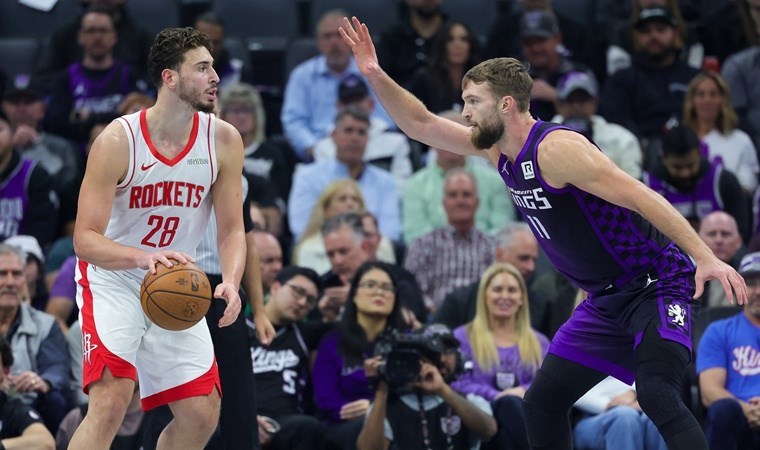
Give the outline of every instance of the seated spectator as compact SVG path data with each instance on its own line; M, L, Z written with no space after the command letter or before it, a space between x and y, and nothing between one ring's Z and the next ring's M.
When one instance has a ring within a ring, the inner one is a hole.
M275 450L321 450L324 445L324 431L321 423L308 413L310 355L315 349L324 327L314 323L302 321L311 309L315 307L320 294L321 283L317 273L310 269L296 266L291 266L280 270L271 286L271 296L264 309L265 313L274 326L277 333L269 345L263 345L255 338L255 334L251 328L251 350L258 408L260 442L265 448ZM274 419L279 426L276 433L267 432L266 418Z
M0 334L8 338L14 353L14 367L9 377L24 404L33 408L39 412L49 430L55 431L70 407L68 402L69 388L69 364L65 338L53 317L22 302L21 293L25 286L23 271L25 255L17 248L4 244L0 244L0 302Z
M76 302L76 293L75 272L77 261L76 256L70 256L64 261L50 290L49 298L44 311L56 318L64 334L67 334L71 325L78 319L79 308Z
M313 367L313 379L316 405L327 426L327 445L335 448L348 449L354 448L372 397L364 370L365 359L372 358L376 341L382 333L391 330L404 330L408 328L404 323L395 280L388 265L381 262L366 262L360 267L353 278L337 331L330 332L320 341Z
M330 183L323 191L317 201L305 230L303 239L297 245L293 254L293 261L299 265L313 269L319 273L324 273L330 269L330 262L327 255L320 230L326 219L348 212L364 213L365 209L364 200L358 184L353 179L345 178ZM381 238L379 253L379 259L392 264L396 262L392 244L385 236Z
M54 230L64 235L71 235L76 214L76 196L83 173L84 159L81 150L76 148L68 141L43 129L42 122L45 116L46 106L41 95L33 89L25 88L12 90L3 97L2 108L7 115L14 131L13 136L14 147L24 158L35 160L46 170L53 180L55 189L61 201L60 212L60 230Z
M155 98L141 92L132 92L126 95L126 96L117 109L117 113L120 115L126 115L141 111L141 110L151 108L155 103Z
M608 122L602 117L596 114L598 105L598 89L596 81L585 72L570 72L558 81L557 94L557 109L558 115L553 118L553 122L562 123L570 128L580 132L595 143L616 165L634 178L641 179L642 173L642 153L640 145L636 136L622 126Z
M412 172L412 164L410 160L410 142L404 134L391 130L391 124L379 117L372 117L375 107L375 100L372 96L367 84L361 77L349 74L339 83L338 90L337 113L348 107L353 106L360 108L370 117L370 126L368 130L368 141L364 156L364 161L389 172L393 175L400 190ZM335 158L336 154L336 145L331 135L329 134L317 142L314 147L314 160L319 161Z
M497 426L487 402L479 397L471 395L464 398L453 389L451 383L462 369L458 353L459 343L446 326L434 324L417 331L421 336L438 338L441 342L441 352L437 360L422 358L420 365L419 380L408 386L392 386L378 373L378 367L387 361L380 355L365 361L365 371L369 379L373 378L378 382L374 398L357 441L357 450L383 448L413 449L422 448L444 448L455 449L478 448L480 441L489 441L496 433Z
M498 263L488 268L481 277L475 317L473 321L454 330L454 335L462 344L462 353L468 370L453 383L453 388L463 394L479 395L490 402L500 429L493 441L494 448L511 448L528 449L527 432L521 405L523 396L531 384L548 350L549 342L546 337L531 328L526 284L520 273L514 266Z
M282 270L283 264L283 253L279 242L274 235L268 232L254 229L253 235L259 258L259 265L264 296L265 304L270 294L270 290L275 280L278 273Z
M414 240L409 245L403 267L413 274L422 290L426 307L433 314L439 309L446 295L454 289L465 285L478 278L493 260L492 246L494 239L476 227L475 215L479 204L479 199L476 181L472 174L462 169L454 169L447 172L443 188L443 203L447 218L447 225L425 234Z
M26 261L24 268L24 274L26 282L26 293L28 296L23 300L39 311L45 311L48 300L49 293L44 282L45 276L44 267L45 257L39 244L34 237L25 235L16 235L5 240L4 243L15 247L19 249L24 253Z
M743 247L736 220L730 215L722 211L714 211L704 217L700 223L698 232L700 237L720 260L730 265L738 270L740 260L747 251ZM731 305L720 282L715 280L708 280L705 286L705 290L700 302L703 307L717 307Z
M407 84L417 69L425 66L428 62L433 39L442 28L447 19L441 8L442 0L405 0L405 7L403 19L399 23L383 33L377 47L377 53L380 61L383 61L383 68L393 80L402 85Z
M636 52L631 66L617 71L608 78L600 95L599 114L609 121L625 127L641 140L644 153L644 168L651 171L659 158L661 131L670 118L681 116L687 84L700 72L678 58L681 42L677 23L671 11L663 7L643 8L633 25L633 33Z
M667 446L653 422L642 411L634 388L612 377L607 377L582 396L573 406L584 414L573 427L573 443L575 448L587 450L667 450Z
M461 111L463 106L461 80L466 72L481 61L478 48L478 38L464 22L449 19L434 37L431 45L428 63L414 73L408 85L409 90L426 105L431 112L437 113L450 110Z
M364 155L368 141L369 117L362 109L352 106L341 111L335 120L335 128L331 134L336 146L336 154L335 158L306 165L296 171L293 185L288 202L288 218L291 232L297 240L302 239L308 218L317 202L319 196L328 184L338 179L347 178L355 180L360 186L367 210L371 211L377 217L382 234L393 240L400 239L400 216L398 196L395 179L386 171L364 162Z
M337 111L336 104L339 82L349 75L362 76L356 64L349 46L343 40L338 31L343 17L349 16L344 10L332 10L323 14L316 26L316 38L319 55L312 58L296 66L290 74L285 89L281 115L281 120L285 135L302 161L312 160L314 146L318 140L326 136L333 125ZM383 109L378 106L373 115L389 120Z
M708 409L706 423L706 434L711 450L760 448L760 372L758 368L760 325L760 253L750 253L742 259L739 272L746 280L749 296L742 312L732 317L714 322L708 326L699 344L696 357L696 369L699 376L699 385L702 402Z
M149 49L153 41L153 37L142 27L138 24L139 18L132 17L125 6L126 0L89 0L80 2L85 9L83 15L87 12L90 6L107 7L114 18L115 31L118 38L114 50L115 57L119 60L143 70L147 69L147 58ZM50 30L52 33L37 63L36 72L42 75L53 73L63 69L82 58L82 50L78 43L78 36L81 20L81 16L57 30Z
M556 18L549 12L542 10L534 10L524 14L520 24L520 31L522 50L530 74L534 81L531 94L530 111L534 117L548 121L556 114L555 105L557 97L556 87L559 80L569 72L588 72L589 77L594 77L586 66L572 60L567 56L561 53L562 38Z
M757 187L760 170L757 152L751 138L743 131L738 128L738 118L731 104L731 97L728 86L723 78L718 73L704 72L696 76L689 84L684 105L683 124L691 128L707 146L708 159L712 162L720 158L725 168L735 174L742 186L747 196L751 196Z
M252 203L250 205L250 212L252 220L254 224L254 228L258 230L266 230L267 228L266 222L266 218L259 207L256 204Z
M644 183L663 196L697 229L700 221L710 212L722 210L734 217L743 238L748 239L751 220L747 200L735 175L723 169L723 165L719 160L712 164L702 155L700 142L693 130L684 126L678 126L665 133L662 139L662 154L660 162L651 171L644 174Z
M0 430L0 448L15 449L29 449L52 450L55 444L51 432L46 428L37 412L17 399L11 397L9 393L13 382L9 376L14 362L13 352L9 344L4 337L0 335L0 422L2 426Z
M219 78L219 90L223 93L228 87L243 81L247 81L251 79L251 67L247 66L242 60L233 57L225 46L225 28L224 21L214 13L209 11L200 15L195 19L194 28L204 33L208 36L212 46L213 67Z
M440 149L432 149L428 153L433 153L436 158L429 158L429 164L418 171L409 178L402 193L402 220L404 241L408 243L419 237L436 229L445 227L447 222L443 201L445 176L450 170L463 169L472 174L476 181L479 201L476 211L476 226L487 233L493 234L517 218L512 201L509 196L505 194L503 181L490 165L477 162L467 157ZM453 111L445 111L440 116L462 124L466 123L462 115ZM484 162L485 158L473 157Z
M0 112L0 241L16 235L30 235L36 238L40 246L45 249L51 245L57 229L59 204L53 180L43 167L35 161L21 158L21 154L13 149L13 135L9 120L1 109Z
M112 120L118 116L117 108L128 94L135 91L147 92L148 85L135 67L117 59L114 54L114 48L118 40L113 17L109 9L92 5L82 17L77 41L83 50L82 58L68 66L58 77L50 93L49 106L45 120L45 128L53 132L82 144L87 143L90 129L95 123Z
M72 378L72 388L76 388L77 400L77 406L64 417L57 431L55 438L56 450L62 450L66 449L76 429L86 416L88 409L88 398L81 390L82 356L81 329L77 321L72 326L67 337L67 344L71 361L72 374L78 374ZM132 398L127 407L127 411L110 448L117 450L142 450L143 432L143 420L144 416L139 393L139 384L135 383Z

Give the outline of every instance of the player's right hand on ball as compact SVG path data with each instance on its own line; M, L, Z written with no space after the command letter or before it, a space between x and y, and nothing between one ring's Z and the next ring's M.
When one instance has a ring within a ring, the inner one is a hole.
M167 250L153 253L145 252L138 260L137 267L144 270L150 270L151 274L156 274L156 265L160 263L167 267L173 267L174 263L169 259L173 259L182 264L189 262L195 262L194 258L186 253L176 251Z

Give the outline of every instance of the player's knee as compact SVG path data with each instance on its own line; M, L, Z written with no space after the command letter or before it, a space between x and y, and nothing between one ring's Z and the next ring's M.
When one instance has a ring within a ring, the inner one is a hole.
M173 408L175 419L179 427L186 432L206 436L211 436L218 424L220 408L220 399L217 394L213 393L211 395L200 397L194 397L183 400L181 406Z

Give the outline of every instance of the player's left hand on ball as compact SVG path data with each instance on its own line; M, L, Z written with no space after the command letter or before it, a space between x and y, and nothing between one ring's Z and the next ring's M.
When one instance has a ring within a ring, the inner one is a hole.
M235 322L241 310L241 302L238 291L230 284L224 282L218 285L214 293L214 298L223 298L227 303L227 307L226 307L222 317L218 323L219 328L228 326Z

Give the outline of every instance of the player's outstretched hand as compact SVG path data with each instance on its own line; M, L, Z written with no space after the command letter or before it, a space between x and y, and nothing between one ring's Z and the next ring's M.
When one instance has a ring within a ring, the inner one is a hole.
M214 293L214 298L222 298L228 303L221 319L219 320L218 325L220 328L228 326L234 323L240 313L241 307L241 302L238 291L232 284L228 283L222 282L217 287Z
M151 253L145 252L138 260L137 267L144 270L150 270L151 274L156 274L156 265L160 263L167 267L172 267L175 265L170 260L170 258L175 260L182 264L189 262L195 262L194 258L186 253L168 250Z
M354 16L351 21L346 17L343 18L343 25L339 28L339 32L345 41L352 49L356 63L362 74L366 75L371 72L379 69L379 64L377 54L366 24L362 23Z
M700 261L697 263L695 279L695 290L694 299L700 298L704 292L704 284L709 280L714 279L719 281L723 287L729 302L733 304L735 297L737 305L743 305L747 303L748 297L748 292L745 281L741 275L733 268L716 257L712 257L709 261L704 262Z
M261 344L265 345L269 345L274 338L276 333L272 324L263 311L259 312L260 313L255 313L253 318L254 320L256 334L257 338Z

